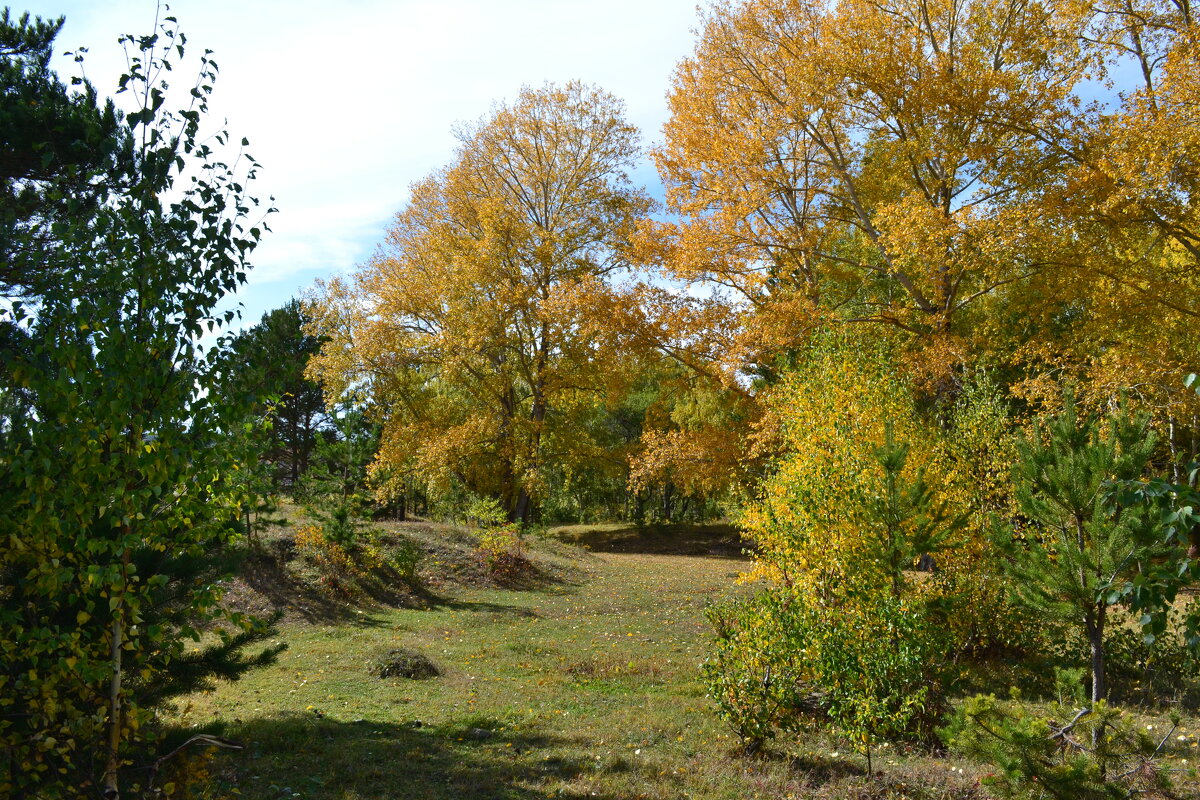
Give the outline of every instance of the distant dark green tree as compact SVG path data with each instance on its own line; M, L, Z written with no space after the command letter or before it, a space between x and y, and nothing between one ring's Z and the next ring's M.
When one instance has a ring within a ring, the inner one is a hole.
M246 409L219 391L215 353L200 347L201 336L233 318L216 312L220 299L243 283L249 255L262 234L256 203L244 190L257 168L252 158L229 166L205 142L227 142L224 132L211 137L200 131L217 68L206 55L185 106L173 112L166 85L159 80L182 55L183 37L170 17L151 36L123 38L131 62L120 87L137 102L113 136L113 149L132 147L122 182L98 193L49 178L51 207L37 209L6 230L10 253L39 253L38 276L53 276L52 284L20 277L19 299L0 307L0 325L17 345L0 350L0 715L0 797L118 797L149 773L131 768L152 760L154 707L165 699L272 660L278 647L247 654L245 647L270 633L266 624L221 610L219 578L227 575L241 493L232 480L236 463L227 445L230 429L245 418ZM65 96L43 62L57 26L19 35L33 38L44 78L68 129L95 104L89 93ZM59 129L53 111L44 119L11 114L26 130L5 132L13 141L52 142ZM21 200L32 174L12 169L5 201ZM65 166L77 151L48 145ZM4 113L12 111L13 95L4 95Z
M299 300L293 299L282 307L266 313L258 324L234 337L228 359L228 389L252 403L255 416L265 418L262 428L263 459L270 464L275 488L292 491L308 468L311 455L318 441L320 431L330 425L320 385L305 378L304 371L309 357L319 350L322 340L304 332L309 321Z
M0 14L0 293L7 295L39 294L55 286L54 261L41 256L53 240L54 224L82 218L104 200L107 192L128 182L126 174L132 163L132 143L111 101L101 105L93 88L80 78L73 79L74 89L65 85L49 67L55 39L65 20L45 21L25 14L15 19L6 7Z
M380 439L379 427L370 422L364 410L344 405L335 412L332 425L321 433L313 453L311 465L299 484L298 495L304 502L310 514L320 522L327 537L345 546L353 545L362 523L369 514L371 500L368 490L368 469L378 450Z

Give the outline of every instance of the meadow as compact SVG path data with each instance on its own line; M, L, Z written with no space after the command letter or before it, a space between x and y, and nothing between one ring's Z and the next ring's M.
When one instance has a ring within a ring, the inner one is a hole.
M979 766L918 747L886 746L876 758L874 776L851 746L822 730L777 741L758 756L747 757L708 699L699 673L712 633L703 608L714 599L754 590L736 580L748 565L729 526L634 528L615 525L566 527L526 541L530 568L521 577L491 580L477 564L474 533L448 525L388 523L381 539L401 534L426 548L423 590L378 601L366 595L335 600L314 587L299 558L287 565L292 583L264 570L236 584L230 597L250 607L268 597L291 599L277 638L289 645L276 664L182 701L170 718L177 738L200 732L218 733L245 746L241 751L210 750L211 761L188 759L213 777L203 790L193 777L193 791L258 799L463 798L467 800L545 798L984 798ZM440 673L431 678L379 677L379 668L399 651L428 658ZM1167 750L1183 769L1198 755L1195 719L1183 722ZM273 547L286 552L287 532L261 545L260 562ZM1167 726L1165 718L1151 715L1145 724Z

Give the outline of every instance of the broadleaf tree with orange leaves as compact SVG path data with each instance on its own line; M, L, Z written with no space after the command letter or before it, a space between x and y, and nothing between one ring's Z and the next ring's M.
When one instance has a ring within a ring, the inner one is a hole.
M514 104L497 106L488 118L458 130L460 145L452 164L417 183L376 256L349 280L334 280L318 287L313 304L317 330L330 340L308 368L336 396L358 393L380 415L384 434L374 470L381 493L397 490L401 481L416 481L434 495L460 491L497 497L514 520L528 520L543 490L543 466L564 459L563 448L587 452L586 425L574 424L603 404L619 402L630 372L611 356L610 340L596 323L619 299L614 279L628 267L622 246L651 202L627 177L638 153L636 129L624 120L623 104L609 93L578 83L522 90Z

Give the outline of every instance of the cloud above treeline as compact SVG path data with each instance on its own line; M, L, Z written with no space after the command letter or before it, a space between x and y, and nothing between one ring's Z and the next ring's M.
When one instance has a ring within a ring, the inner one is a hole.
M354 0L336 3L301 0L176 0L171 7L189 41L190 57L211 48L221 70L212 109L217 124L224 117L235 140L245 135L263 168L258 193L274 195L280 212L271 219L272 233L258 249L249 285L240 294L248 321L277 306L318 278L346 271L367 257L382 238L388 220L406 202L408 186L451 160L455 144L453 124L485 115L494 102L514 98L521 86L578 79L601 86L627 101L629 118L641 128L647 144L656 140L666 115L665 95L675 63L691 51L697 0ZM87 46L86 74L101 92L111 92L125 63L115 40L122 32L143 33L151 28L157 8L154 0L49 2L41 0L12 8L47 17L67 16L58 50ZM635 177L657 194L653 169L647 163ZM74 74L75 66L65 58L56 66L63 75ZM192 75L186 69L173 76L182 88Z

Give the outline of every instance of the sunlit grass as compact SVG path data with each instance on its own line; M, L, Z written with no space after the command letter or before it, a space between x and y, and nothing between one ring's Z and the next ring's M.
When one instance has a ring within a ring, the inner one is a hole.
M219 787L249 799L295 797L352 800L371 798L730 798L985 798L977 783L980 770L973 765L904 748L884 747L876 762L884 774L869 778L862 758L837 738L818 732L775 743L763 757L739 756L735 737L714 714L699 677L709 630L702 609L711 599L745 589L733 583L748 562L724 557L631 553L592 553L534 540L530 551L548 578L535 589L514 590L436 580L418 609L370 605L321 623L288 621L279 632L289 646L276 665L182 703L173 721L185 729L214 729L247 745L243 752L219 755L213 765ZM437 663L442 675L424 680L374 677L370 666L390 650L402 647L422 653ZM1172 735L1170 758L1197 756L1190 722ZM441 555L449 563L467 556L446 548ZM595 546L604 540L583 530Z

